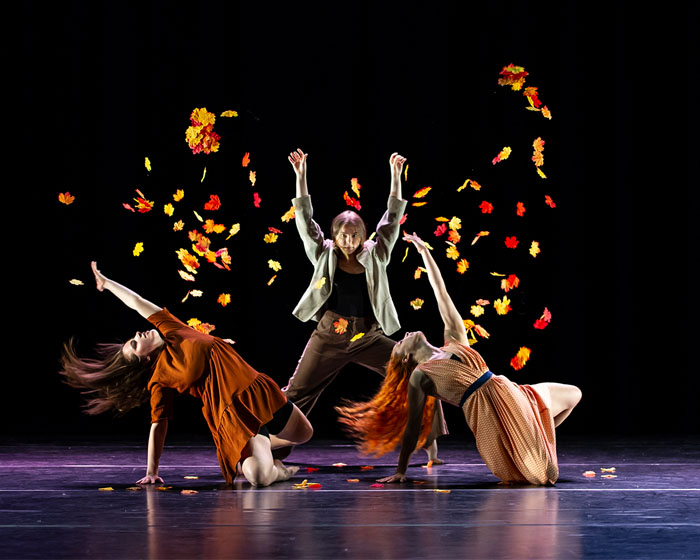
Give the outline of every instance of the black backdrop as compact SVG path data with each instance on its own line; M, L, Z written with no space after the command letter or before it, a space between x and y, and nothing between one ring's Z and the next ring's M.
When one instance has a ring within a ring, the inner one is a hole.
M73 334L86 353L95 342L127 338L148 325L111 296L94 291L88 262L97 260L103 272L185 319L193 317L216 325L215 335L233 338L244 359L285 385L315 324L299 322L290 314L312 274L293 224L280 221L294 195L294 175L285 157L299 146L309 153L309 184L317 219L326 230L354 176L361 182L361 214L372 229L383 211L389 185L388 156L395 150L409 158L403 197L431 185L425 207L409 207L405 230L417 232L433 245L450 290L466 319L476 298L495 299L504 295L493 272L519 275L522 286L509 293L514 311L501 318L490 309L478 321L492 336L476 344L493 370L524 383L548 380L581 385L585 399L564 429L569 433L673 433L697 432L696 304L694 297L696 180L694 176L697 79L691 69L693 13L672 13L662 22L618 6L603 16L577 3L502 2L476 8L447 2L266 4L211 1L181 9L155 2L74 2L52 7L24 2L23 41L15 50L23 72L15 87L22 92L17 157L7 168L21 168L21 178L11 189L13 227L5 235L10 279L6 320L8 363L22 356L9 370L2 431L7 434L147 434L148 410L135 411L123 418L88 418L80 413L80 395L62 384L57 373L61 344ZM431 341L442 342L438 315L426 279L412 279L419 257L398 242L388 271L403 330L424 330ZM176 250L191 247L185 233L200 226L193 212L227 225L242 224L236 237L212 234L216 248L227 246L234 260L231 272L203 263L193 284L179 278ZM339 436L332 408L342 396L358 398L371 394L379 382L375 373L348 366L310 415L319 436ZM215 129L222 137L219 153L192 155L184 140L191 110L238 111L238 118L217 118ZM497 83L500 69L511 62L525 67L554 119L526 110L526 98ZM434 237L437 215L462 218L460 250L471 266L463 276L445 255L444 238ZM182 397L172 431L207 434L194 399ZM539 178L531 161L533 139L543 137L546 180ZM149 214L128 212L137 188L156 204ZM532 349L531 361L517 373L508 363L522 345ZM186 193L171 219L162 210L177 188ZM468 433L458 412L449 408L447 417L454 434ZM553 323L541 332L531 326L547 307ZM222 208L214 213L202 210L211 193L221 196ZM490 162L505 145L514 148L510 159L495 165ZM274 245L262 241L270 226L284 231ZM482 190L456 190L468 177L482 183ZM543 252L535 259L527 253L531 240L538 240ZM494 214L485 215L477 208L483 199L494 203ZM283 264L272 285L268 258ZM224 308L215 302L219 293L231 293L232 303ZM503 239L514 234L521 242L515 250L506 248ZM67 190L77 199L67 207L56 199ZM188 289L201 289L205 295L182 302ZM418 296L427 301L417 312L408 303ZM184 232L171 231L176 218L185 220ZM470 246L473 236L484 229L492 233ZM141 256L131 255L137 241L145 244ZM514 213L518 201L526 203L525 216ZM544 204L545 193L554 198L555 210ZM250 167L240 165L244 152L250 152ZM253 206L253 191L261 196L260 209ZM248 171L257 171L254 188Z

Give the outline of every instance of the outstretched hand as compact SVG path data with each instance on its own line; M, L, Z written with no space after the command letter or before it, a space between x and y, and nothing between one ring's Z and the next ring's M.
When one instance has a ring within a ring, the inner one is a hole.
M425 244L420 237L419 238L415 232L412 234L405 234L403 240L413 243L419 253L423 253L427 248Z
M377 479L377 482L382 483L405 482L407 478L405 474L398 473L393 474L393 475L379 479Z
M103 291L107 280L107 278L98 270L96 261L92 261L91 264L92 269L95 276L96 283L96 287L98 291Z
M297 175L305 175L306 171L306 161L308 154L303 152L301 149L297 149L295 152L291 152L288 158L294 169Z
M391 171L393 175L400 176L403 168L404 163L406 162L406 158L402 156L395 152L390 156L390 165Z

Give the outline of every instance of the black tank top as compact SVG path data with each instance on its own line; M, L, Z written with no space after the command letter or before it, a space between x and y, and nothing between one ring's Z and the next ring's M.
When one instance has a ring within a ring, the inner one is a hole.
M374 316L369 298L365 273L354 274L343 271L341 268L337 267L335 272L332 291L327 308L343 316L372 318Z

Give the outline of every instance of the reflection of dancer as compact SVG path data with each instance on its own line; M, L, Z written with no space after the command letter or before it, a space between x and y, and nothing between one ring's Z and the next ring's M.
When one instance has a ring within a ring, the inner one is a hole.
M254 486L266 486L274 482L288 479L299 467L287 467L272 458L271 448L300 444L309 440L312 434L311 425L298 408L289 402L273 380L249 366L230 345L221 339L197 331L184 324L168 312L121 285L103 276L93 261L92 265L98 290L108 290L129 307L151 322L157 329L138 333L124 344L105 344L100 346L101 360L82 359L77 356L72 342L66 345L62 359L62 373L70 385L82 389L87 396L87 413L96 414L112 409L122 413L150 400L152 422L148 445L148 472L138 483L164 482L158 475L159 460L163 447L169 419L173 413L173 398L177 392L187 392L203 401L202 410L216 444L220 466L227 481L231 484L238 470Z
M477 447L485 463L496 476L508 483L552 484L557 480L558 470L554 428L566 418L582 397L576 386L553 383L540 383L532 386L515 384L505 377L491 374L479 353L469 347L463 321L446 290L441 274L432 256L420 238L413 234L404 238L413 243L423 258L445 327L444 335L445 345L441 347L432 346L421 332L409 333L394 347L384 383L375 397L367 403L355 403L339 409L341 420L360 442L364 451L382 453L389 441L392 448L401 440L401 449L397 472L379 482L405 482L409 460L416 447L425 437L424 407L429 396L460 406L475 437Z
M357 213L348 210L335 217L331 225L331 240L326 240L320 227L312 218L313 212L306 179L307 154L299 149L288 156L296 175L295 221L307 255L314 267L312 280L293 313L302 321L317 320L318 324L306 347L295 372L284 390L289 397L307 416L323 391L347 363L358 363L384 376L385 368L395 341L387 337L400 329L398 316L390 295L386 271L392 249L399 235L399 224L407 203L401 197L401 172L406 159L395 152L390 158L391 185L388 207L376 229L376 240L367 240L366 224ZM438 463L436 437L447 433L441 410L438 406L431 435L424 444L430 459Z

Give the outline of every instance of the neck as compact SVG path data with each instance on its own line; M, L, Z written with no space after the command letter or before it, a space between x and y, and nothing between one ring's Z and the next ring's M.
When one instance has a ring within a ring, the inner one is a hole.
M414 359L420 364L440 356L442 352L440 348L434 346L426 341L423 345L416 350L414 354Z

